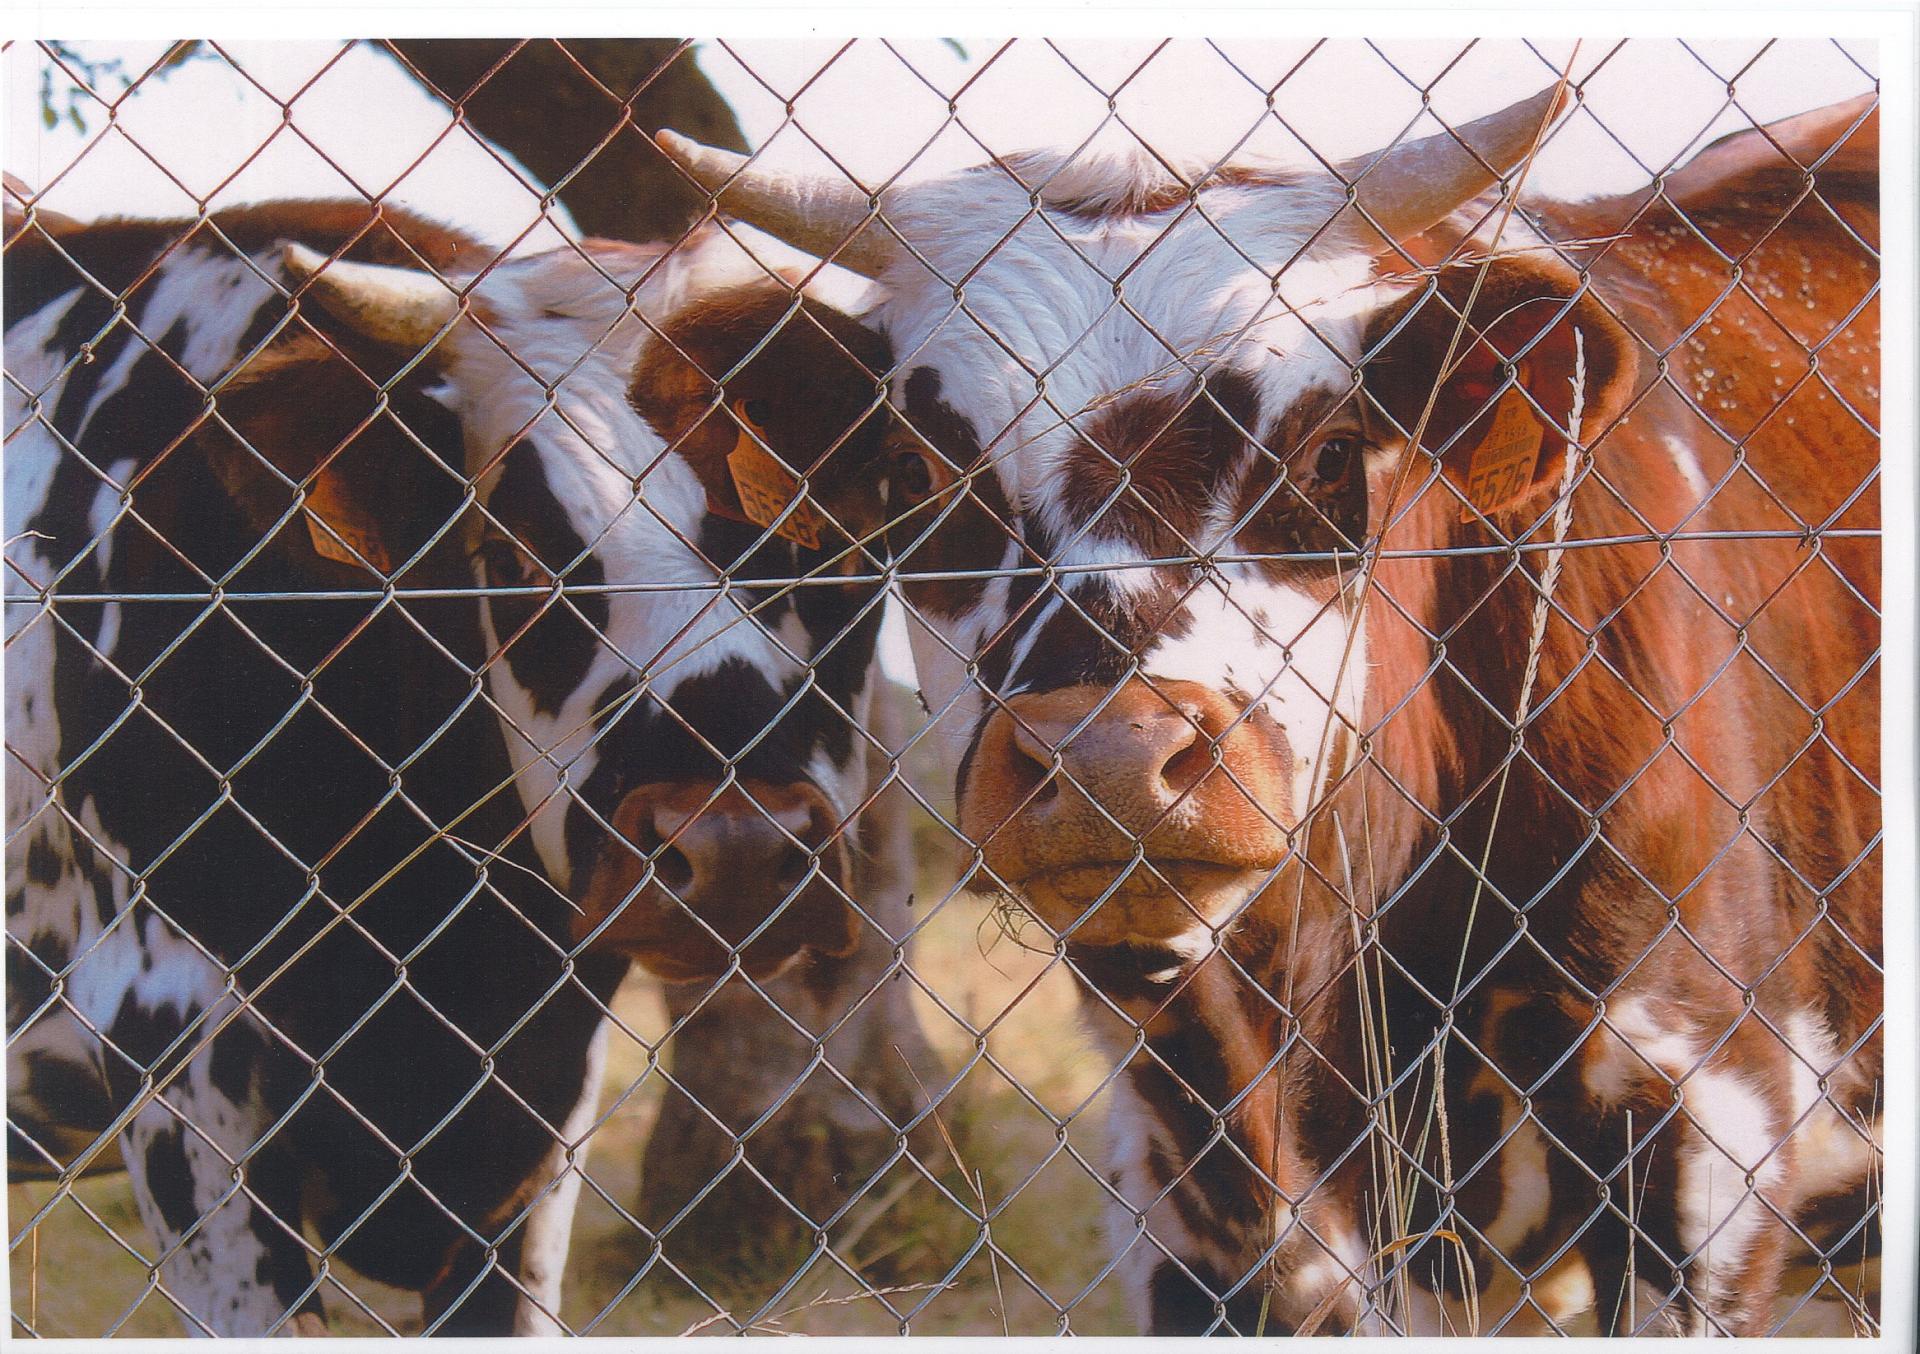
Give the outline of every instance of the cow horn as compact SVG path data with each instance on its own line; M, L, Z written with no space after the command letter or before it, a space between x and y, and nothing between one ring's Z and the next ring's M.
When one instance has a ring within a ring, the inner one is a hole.
M306 284L304 294L318 301L322 308L361 335L385 343L418 349L431 341L460 314L459 300L446 284L431 274L417 270L332 259L298 243L287 243L282 253L285 266L295 279Z
M1564 85L1556 85L1528 99L1447 132L1350 160L1337 166L1342 178L1356 186L1359 202L1391 241L1408 238L1435 226L1460 207L1498 182L1498 176L1523 161L1569 98ZM1478 159L1460 144L1473 147Z
M792 245L871 278L879 278L896 255L896 243L880 227L865 229L872 216L868 197L850 184L823 177L801 177L754 168L743 155L709 147L664 128L654 138L660 149L712 195L729 214Z

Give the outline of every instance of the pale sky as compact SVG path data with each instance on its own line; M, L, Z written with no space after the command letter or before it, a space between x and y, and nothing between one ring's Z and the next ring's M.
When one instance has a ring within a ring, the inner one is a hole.
M828 171L832 164L800 129L863 181L927 176L1024 148L1076 145L1099 132L1214 161L1244 142L1244 156L1306 160L1305 142L1333 161L1378 148L1420 115L1420 86L1431 86L1433 110L1454 123L1496 110L1549 84L1570 58L1586 87L1586 108L1561 127L1532 170L1532 191L1570 198L1624 190L1722 134L1869 92L1879 63L1872 42L1760 41L1587 40L1575 56L1572 42L1440 42L1184 41L960 40L963 53L940 41L734 41L701 43L696 56L770 166ZM197 60L141 85L110 122L98 104L81 104L86 128L42 126L41 75L50 63L32 42L16 42L0 60L6 94L4 167L36 189L54 181L45 205L84 220L103 215L192 215L202 194L216 207L273 198L377 194L505 244L535 226L521 248L551 248L571 221L540 223L537 198L377 47L316 41L224 43L224 57ZM133 76L159 57L166 45L86 43L88 59L118 58ZM905 679L912 667L896 612L882 639L886 670ZM55 108L65 110L68 81L54 69ZM1407 132L1416 137L1439 129L1429 117ZM102 91L119 98L119 81L105 78ZM289 121L275 101L295 96Z
M829 168L801 127L853 173L873 182L902 171L909 179L985 160L991 153L1080 142L1096 132L1217 159L1243 139L1246 156L1305 160L1304 140L1332 160L1375 149L1420 114L1419 85L1431 85L1434 111L1452 122L1474 118L1545 86L1571 55L1571 42L1486 41L1464 52L1462 42L1253 41L1179 42L961 39L966 56L939 42L777 40L701 43L696 59L734 108L752 145L768 145L766 163L804 169ZM111 125L99 106L82 106L88 129L41 126L41 51L18 41L4 56L6 168L37 188L79 160L46 203L71 215L191 213L194 195L215 193L214 206L266 198L376 192L505 242L537 218L537 202L379 48L303 41L229 43L226 59L198 60L139 87ZM1872 43L1718 41L1683 46L1672 39L1587 40L1574 60L1576 79L1591 73L1585 110L1558 132L1532 173L1536 192L1575 197L1636 186L1654 169L1725 132L1868 92L1879 63ZM130 74L146 68L164 45L84 43L90 58L119 57ZM285 125L275 102L305 87ZM56 103L64 109L66 80L55 70ZM1278 85L1273 116L1266 113L1266 89ZM1408 134L1438 130L1429 118Z

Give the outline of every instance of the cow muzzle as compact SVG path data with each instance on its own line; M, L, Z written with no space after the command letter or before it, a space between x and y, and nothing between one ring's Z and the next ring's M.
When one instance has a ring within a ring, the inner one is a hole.
M837 957L851 953L857 943L856 918L846 900L848 856L836 815L823 793L811 785L745 780L716 793L711 785L681 782L648 784L623 797L611 820L619 839L608 842L591 874L575 923L575 940L628 954L661 979L678 982L710 980L725 973L737 953L742 970L757 979L774 976L805 952Z
M1192 682L1132 680L1118 690L1089 684L1012 698L982 725L961 793L961 829L983 847L985 862L1050 927L1088 945L1169 943L1225 921L1286 861L1290 851L1292 757L1279 730L1262 713L1247 713L1225 695Z

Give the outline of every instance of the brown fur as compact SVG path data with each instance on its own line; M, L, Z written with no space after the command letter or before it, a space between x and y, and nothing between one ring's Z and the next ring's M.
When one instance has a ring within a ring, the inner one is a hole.
M1552 238L1625 236L1582 253L1582 277L1536 253L1494 259L1424 439L1436 447L1463 430L1438 479L1404 484L1386 551L1485 550L1381 560L1367 604L1369 684L1354 761L1312 821L1299 855L1224 934L1221 950L1166 983L1166 950L1121 963L1124 946L1069 951L1088 981L1146 1029L1133 1081L1169 1137L1146 1153L1147 1185L1195 1239L1179 1259L1204 1290L1184 1305L1154 1276L1156 1327L1249 1326L1265 1275L1227 1299L1277 1235L1282 1199L1311 1186L1318 1231L1360 1232L1372 1200L1367 1148L1350 1154L1370 1111L1350 983L1360 961L1385 982L1400 1070L1440 1039L1455 1118L1447 1153L1429 1136L1419 1166L1430 1175L1414 1227L1483 1228L1498 1211L1508 1144L1473 1077L1496 1069L1550 1137L1551 1218L1523 1250L1543 1257L1573 1243L1593 1271L1603 1329L1622 1329L1628 1264L1660 1286L1684 1284L1682 1315L1733 1334L1769 1331L1802 1197L1787 1097L1801 1059L1781 1038L1791 1018L1814 1012L1831 1028L1839 1062L1814 1068L1841 1114L1872 1114L1881 1074L1878 540L1794 535L1823 526L1877 530L1878 346L1871 153L1854 143L1810 194L1747 143L1682 175L1685 216L1644 194L1548 212ZM1510 357L1546 424L1565 428L1575 326L1586 338L1587 386L1580 438L1591 445L1517 756L1508 761L1545 553L1502 551L1511 534L1539 544L1567 442L1550 428L1525 490L1461 519L1462 464ZM1744 1255L1707 1276L1682 1239L1682 1163L1717 1155L1710 1077L1751 1095L1776 1143L1763 1168ZM1419 422L1478 265L1469 258L1380 319L1367 389L1404 429ZM1336 1327L1359 1311L1358 1284L1289 1288L1322 1254L1295 1231L1274 1258L1267 1330L1292 1330L1324 1302ZM1657 1065L1627 1052L1613 1022L1636 1007L1685 1054ZM1814 133L1853 121L1814 118L1782 133L1802 165L1824 153ZM1684 526L1689 533L1779 531L1781 539L1642 540ZM1437 1245L1383 1258L1432 1281ZM1396 488L1389 469L1370 484L1375 531ZM1631 1230L1621 1201L1629 1153L1639 1195ZM1399 1087L1406 1123L1431 1079ZM1605 1091L1607 1062L1627 1068L1620 1092ZM1737 287L1719 249L1742 263Z
M1208 391L1197 390L1185 396L1153 390L1137 391L1078 420L1079 444L1070 451L1060 492L1062 509L1099 536L1134 541L1149 558L1193 553L1202 508L1228 467L1216 454L1217 448L1247 436L1255 419L1253 394L1243 377L1216 377Z
M106 219L82 227L51 214L35 216L42 229L15 232L10 225L6 249L10 275L71 279L62 286L89 281L124 296L146 280L161 261L181 248L198 247L221 253L259 254L285 241L299 241L329 253L337 249L349 260L407 267L426 265L442 272L455 267L480 267L490 257L486 249L464 233L399 209L346 200L285 200L227 209L197 220ZM9 290L9 314L23 315L52 297L18 298ZM87 277L72 273L76 265Z
M288 507L297 484L309 480L305 511L322 524L318 534L295 523L281 533L277 544L303 555L320 576L355 575L364 583L366 571L339 556L345 546L357 551L373 570L390 574L447 522L463 470L458 439L443 445L448 416L419 393L417 381L395 389L388 411L376 413L378 372L395 360L344 334L326 337L303 336L274 345L241 368L219 395L220 420L204 427L199 445L232 497L258 529L265 531Z
M764 431L788 469L811 478L810 496L842 530L831 538L845 544L879 529L878 505L870 493L850 492L842 486L870 481L877 472L878 442L887 420L878 414L882 381L890 363L884 341L845 315L771 280L689 306L646 345L629 389L633 402L657 433L693 467L707 489L710 511L745 521L727 459L740 441L750 401L765 405L771 424Z
M938 374L931 368L919 368L907 376L900 436L933 448L957 476L960 489L936 496L908 511L908 505L899 505L900 521L889 531L889 547L902 574L976 573L998 565L1008 540L1016 538L1012 509L970 423L942 399ZM984 595L985 576L934 579L914 585L914 603L929 614L949 617L963 614ZM1024 566L1041 563L1027 551L1019 562Z

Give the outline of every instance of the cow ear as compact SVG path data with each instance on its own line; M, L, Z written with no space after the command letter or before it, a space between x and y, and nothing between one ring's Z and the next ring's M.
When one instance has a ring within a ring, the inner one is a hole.
M300 337L260 353L216 394L217 417L205 423L198 439L207 461L226 491L256 529L266 531L285 514L299 484L307 485L300 518L281 533L289 548L306 557L388 576L426 541L457 505L457 482L433 462L435 454L459 464L458 422L451 413L402 385L382 408L375 387L356 365L325 340Z
M780 324L794 305L791 289L773 283L734 288L686 307L645 344L628 397L642 417L693 470L703 484L710 513L732 520L767 525L784 511L798 485L788 467L764 449L769 425L777 420L778 393L762 390L757 398L722 389L721 380L731 376L740 384L764 388L766 380L740 382L736 369L765 345L791 345L792 337ZM795 524L802 544L817 544L817 529L804 514ZM799 456L799 449L782 445L781 455Z
M769 280L716 293L681 311L644 348L628 395L632 404L702 481L709 513L768 529L808 550L861 537L876 521L879 443L887 425L875 415L879 382L891 363L884 339L851 316L817 299L799 297L794 287Z
M737 493L728 470L727 458L737 445L740 427L722 405L718 379L732 364L718 351L726 318L713 313L682 316L646 341L628 392L631 403L652 428L694 471L706 490L710 511L744 521Z
M1569 433L1589 447L1621 417L1633 393L1638 361L1630 335L1587 290L1574 270L1550 256L1527 252L1445 266L1423 287L1374 316L1368 330L1363 380L1366 392L1408 437L1425 421L1420 443L1440 456L1444 472L1471 505L1462 515L1490 514L1524 506L1560 480Z

